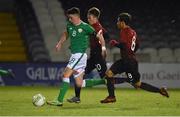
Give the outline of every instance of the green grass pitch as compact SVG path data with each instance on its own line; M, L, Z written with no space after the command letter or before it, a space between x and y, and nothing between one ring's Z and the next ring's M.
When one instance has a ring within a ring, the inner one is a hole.
M122 89L120 88L116 89L117 102L109 104L101 104L99 101L107 96L107 92L105 88L95 88L83 89L81 95L81 104L74 104L66 102L66 99L74 94L73 89L69 89L68 93L67 93L63 107L58 107L46 105L42 107L37 107L33 106L32 101L32 97L34 94L41 93L45 96L48 101L54 99L59 91L58 87L0 87L0 116L8 115L13 116L41 116L52 116L56 115L57 116L74 116L72 115L81 116L123 116L127 115L132 116L137 115L135 116L145 115L154 116L154 115L158 116L162 116L166 115L169 116L173 115L180 116L180 90L169 90L170 95L170 99L163 97L159 94L150 93L142 90L128 89Z

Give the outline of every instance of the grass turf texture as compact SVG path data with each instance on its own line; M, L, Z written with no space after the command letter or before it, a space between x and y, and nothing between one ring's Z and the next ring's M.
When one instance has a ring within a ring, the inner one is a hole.
M17 116L23 115L24 116L28 115L35 116L33 115L40 116L44 116L48 115L51 116L55 115L62 116L72 115L81 116L91 115L96 116L114 116L112 115L120 116L129 115L129 116L133 115L137 115L137 116L141 115L160 116L169 115L167 116L176 115L180 116L180 90L169 90L170 95L169 99L161 96L160 94L149 93L145 91L132 89L116 89L117 102L110 104L101 104L98 100L104 99L107 95L106 89L91 88L82 90L81 103L79 104L70 103L66 102L66 99L74 94L73 88L69 90L65 98L65 102L63 107L50 106L46 104L42 107L35 107L32 103L32 96L35 94L40 93L45 96L48 101L54 99L59 91L59 87L0 87L0 116L6 115Z

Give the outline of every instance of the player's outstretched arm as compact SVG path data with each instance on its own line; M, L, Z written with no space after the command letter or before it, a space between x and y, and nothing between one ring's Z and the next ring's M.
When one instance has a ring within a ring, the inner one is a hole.
M56 45L56 51L60 51L60 50L62 46L65 41L66 39L67 41L68 35L66 31L64 32L63 32L58 43Z
M111 42L109 42L111 46L114 46L119 48L123 48L124 47L124 43L120 43L113 39L111 40L109 41Z
M96 34L98 35L96 35L100 42L102 47L102 56L105 58L107 54L105 43L104 36L103 38L102 30L101 30Z

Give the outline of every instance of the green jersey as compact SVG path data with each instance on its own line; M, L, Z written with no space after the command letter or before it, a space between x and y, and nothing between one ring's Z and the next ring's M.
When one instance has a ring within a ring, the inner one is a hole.
M71 53L85 53L87 48L88 48L89 44L89 41L90 37L88 37L96 31L88 24L84 22L80 22L82 23L76 26L69 22L67 24L67 30L68 36L70 40L70 47Z

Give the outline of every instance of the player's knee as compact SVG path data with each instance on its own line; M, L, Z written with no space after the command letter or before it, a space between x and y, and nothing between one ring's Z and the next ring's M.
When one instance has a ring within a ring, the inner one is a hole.
M111 70L109 70L106 72L106 76L109 77L113 77L114 74L113 73Z
M141 84L140 80L139 82L135 83L134 86L136 88L140 88Z
M69 78L73 73L74 71L71 69L66 67L63 73L63 77L65 78Z
M78 87L82 87L82 83L80 82L76 82L76 86Z
M82 87L83 83L83 80L84 72L80 73L74 74L74 76L77 88L78 87Z
M77 87L82 87L83 83L83 80L79 79L76 78L76 82L75 80L76 84Z
M69 76L70 75L64 74L63 73L63 78L68 78Z
M99 74L101 78L105 78L103 77L108 76L106 74L106 70L101 70L103 71L99 71Z

